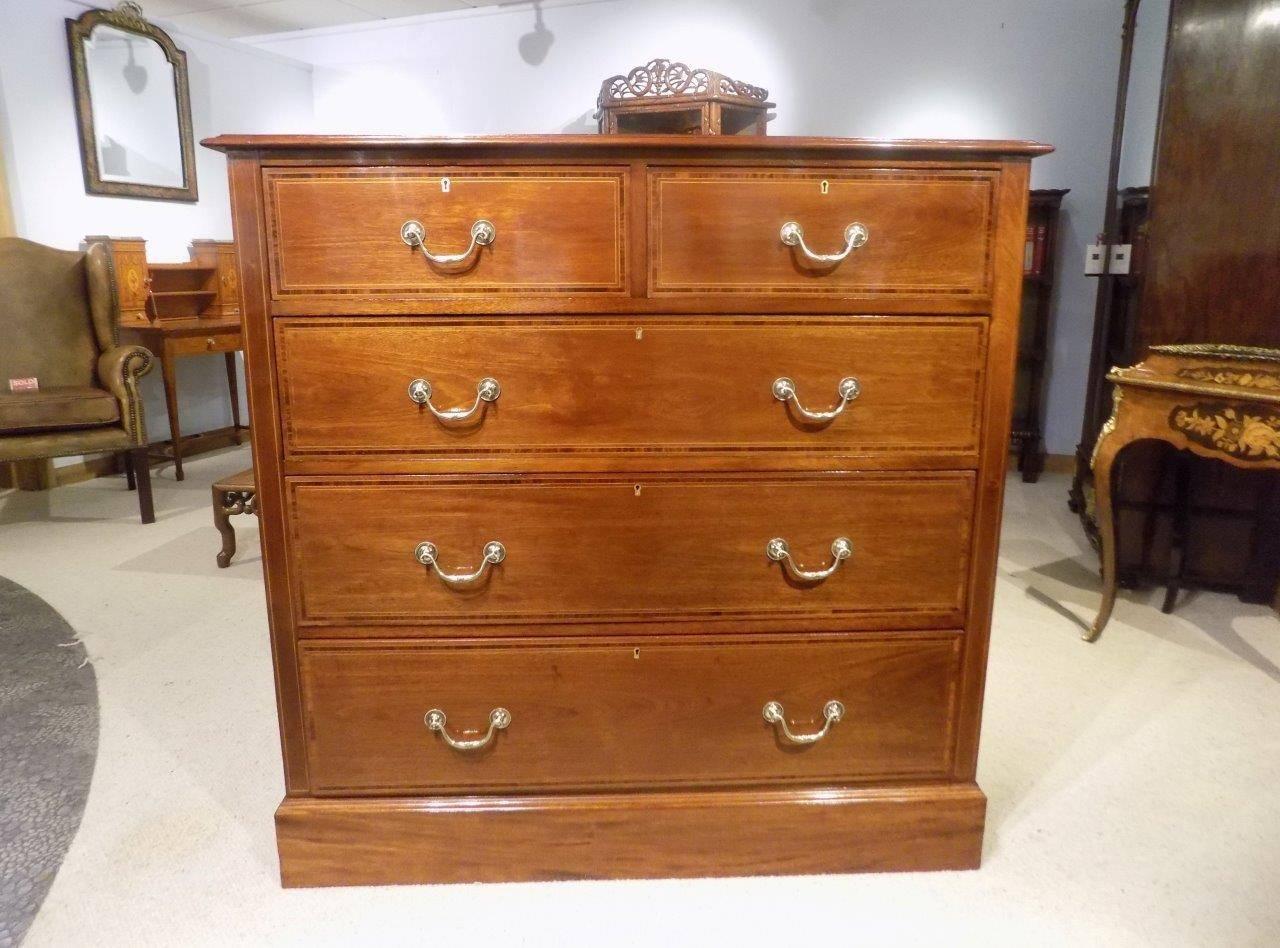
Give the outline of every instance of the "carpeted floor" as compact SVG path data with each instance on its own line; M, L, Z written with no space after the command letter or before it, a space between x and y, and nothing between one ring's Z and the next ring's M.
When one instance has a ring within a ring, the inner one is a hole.
M101 719L98 760L80 829L27 937L26 946L445 945L936 945L1276 946L1280 941L1280 624L1272 611L1206 592L1188 595L1172 617L1160 615L1158 592L1123 592L1111 625L1095 646L1078 639L1098 602L1096 559L1065 505L1066 479L1049 475L1035 486L1009 481L978 780L990 798L983 869L959 873L283 891L279 888L272 822L282 783L256 524L237 517L241 552L226 571L215 567L218 538L209 513L209 483L248 466L247 450L193 459L182 485L162 470L156 480L157 524L143 528L121 480L102 479L44 494L0 494L0 572L50 602L81 635L97 674Z
M0 948L18 945L34 918L78 829L89 791L98 744L98 698L94 672L72 628L50 605L20 586L0 576Z

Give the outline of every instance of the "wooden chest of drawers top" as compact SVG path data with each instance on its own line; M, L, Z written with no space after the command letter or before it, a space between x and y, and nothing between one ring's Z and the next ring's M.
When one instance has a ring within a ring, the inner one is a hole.
M1048 149L1031 143L557 136L469 140L225 138L241 263L258 492L288 796L277 818L285 880L294 883L973 866L981 847L982 798L974 782L1013 370L1029 160ZM722 815L749 806L749 820Z
M208 143L240 159L261 161L261 194L272 311L278 315L455 312L989 312L994 246L1001 162L1028 160L1045 147L1019 142L888 142L824 139L698 139L639 137L557 136L466 140L385 141L335 138L218 138ZM463 260L443 265L428 264L419 251ZM847 267L821 259L852 250ZM795 225L787 241L780 239L783 225Z

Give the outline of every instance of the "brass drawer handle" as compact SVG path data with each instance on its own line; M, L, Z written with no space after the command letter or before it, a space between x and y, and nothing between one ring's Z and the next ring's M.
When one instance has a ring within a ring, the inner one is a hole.
M816 583L825 580L835 572L843 561L849 558L853 553L851 541L844 537L838 537L831 543L831 552L834 559L830 566L820 570L804 570L798 567L792 558L787 541L782 538L771 539L765 548L768 558L776 562L781 562L786 573L794 580L805 583Z
M822 254L816 253L809 249L804 240L803 230L798 222L790 221L781 226L780 241L788 247L799 248L804 257L814 263L822 265L832 265L840 263L848 257L853 250L866 244L869 239L869 230L859 222L850 223L844 231L845 243L844 249L838 253Z
M843 719L845 712L843 704L837 700L830 700L824 706L822 711L825 723L819 731L808 734L794 734L786 721L784 708L779 702L771 700L764 705L762 714L765 720L774 726L789 743L800 745L813 744L825 737L833 724L838 723Z
M506 729L510 725L512 718L511 713L506 708L498 707L490 711L488 732L478 739L464 740L451 737L445 729L447 720L445 712L439 709L430 709L423 718L428 729L438 733L448 746L458 751L471 751L483 749L492 743L497 731Z
M402 226L400 233L402 241L409 246L419 249L425 258L432 263L439 266L451 266L468 261L479 247L492 245L496 238L496 229L492 222L484 219L474 221L470 231L471 241L467 249L459 253L449 254L436 254L428 251L425 245L426 230L423 224L416 220L408 220Z
M501 388L497 380L491 377L485 377L478 382L476 388L476 398L471 406L440 410L431 403L432 389L430 382L422 378L413 379L408 388L408 394L411 401L421 406L425 405L435 418L447 427L461 427L482 420L486 404L495 402L501 394Z
M456 589L470 588L481 584L491 567L502 563L506 557L506 549L502 543L496 540L488 542L484 547L481 565L475 570L468 573L446 573L440 567L438 561L438 549L434 543L425 541L418 544L414 552L415 559L424 566L429 566L446 585Z
M856 377L848 376L840 380L837 389L840 400L838 405L828 411L815 411L806 408L799 402L795 383L790 377L779 377L772 383L772 395L778 400L788 404L806 421L825 424L829 423L841 414L849 403L860 396L860 383Z

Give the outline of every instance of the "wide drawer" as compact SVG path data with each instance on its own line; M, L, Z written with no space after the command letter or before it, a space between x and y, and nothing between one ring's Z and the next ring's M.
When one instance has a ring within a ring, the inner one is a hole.
M597 623L604 620L686 623L715 619L825 617L883 627L953 627L962 623L975 476L967 471L902 475L739 475L570 478L555 476L395 478L367 481L289 478L286 487L296 614L302 624L430 624L474 627L482 623ZM796 569L814 572L833 566L835 540L847 538L852 551L825 580L803 580L766 552L775 537L787 543ZM434 545L435 565L420 563L415 553L424 542ZM484 551L496 540L506 555L499 563L485 563ZM481 571L479 581L460 588L443 579Z
M438 457L538 451L589 455L667 452L737 455L752 451L791 454L799 452L975 454L977 447L987 321L973 318L904 320L755 318L686 321L586 320L500 321L285 319L275 323L286 453L292 456L335 454L428 454ZM474 415L459 426L410 399L409 384L419 377L429 383L433 408L475 407ZM858 392L835 419L807 419L804 412L828 412L841 406L840 382L855 378ZM475 402L478 382L491 377L499 384L497 399L487 405ZM779 400L774 384L783 377L794 381L795 400Z
M818 782L946 775L950 767L960 637L956 632L931 635L799 642L794 644L602 645L453 649L418 646L404 642L304 644L300 657L309 773L313 792L387 792L697 784ZM802 740L824 728L828 702L839 702L843 714L818 741L794 744L762 712L774 700L791 735ZM444 740L479 742L489 735L491 715L501 708L510 720L484 747L457 750ZM443 732L429 729L425 719L431 710L444 712Z
M395 296L514 293L528 294L621 292L626 287L625 171L573 168L408 167L404 168L267 169L264 174L272 292L277 299L302 295ZM438 255L466 253L477 221L492 224L492 242L476 244L460 263L435 264L402 238L402 229L410 220L422 224L424 249Z
M784 169L762 169L664 170L650 173L650 289L653 294L694 293L761 293L858 295L982 295L990 292L996 171ZM821 261L806 255L805 247L816 256L843 253L853 224L862 224L864 241L839 262ZM785 243L781 233L786 224L798 224L804 246Z

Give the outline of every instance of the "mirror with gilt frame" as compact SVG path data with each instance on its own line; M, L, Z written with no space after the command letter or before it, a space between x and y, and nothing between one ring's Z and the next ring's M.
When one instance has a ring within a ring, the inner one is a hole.
M194 202L198 199L186 55L163 30L146 21L137 2L122 2L112 10L92 10L66 22L86 192L93 194Z

